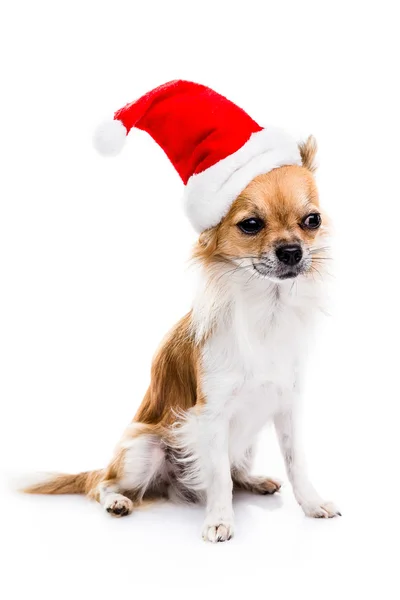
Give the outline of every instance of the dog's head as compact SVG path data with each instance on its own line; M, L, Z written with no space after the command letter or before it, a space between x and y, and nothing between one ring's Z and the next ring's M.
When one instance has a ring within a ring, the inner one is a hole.
M325 257L326 247L323 238L327 231L326 218L321 214L317 189L314 178L316 146L314 138L310 137L300 148L303 165L282 167L254 178L234 202L225 218L215 227L201 234L195 255L206 263L224 262L273 281L278 282L318 272Z

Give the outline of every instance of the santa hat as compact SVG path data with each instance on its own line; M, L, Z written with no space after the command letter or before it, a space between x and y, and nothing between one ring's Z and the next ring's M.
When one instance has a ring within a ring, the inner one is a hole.
M246 112L224 97L206 86L182 80L175 80L158 87L116 112L113 120L100 126L95 135L94 145L102 155L116 155L121 149L130 130L134 127L148 132L166 153L185 185L184 202L187 215L195 229L200 232L218 224L227 213L234 200L254 177L285 165L301 165L301 158L297 143L284 131L271 127L261 127Z

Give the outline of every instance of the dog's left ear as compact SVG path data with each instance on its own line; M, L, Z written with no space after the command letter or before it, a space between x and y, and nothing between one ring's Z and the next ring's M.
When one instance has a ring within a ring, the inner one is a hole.
M299 143L299 149L302 161L303 166L309 170L314 173L316 171L317 165L315 160L317 152L317 144L316 140L314 136L310 135L306 141Z

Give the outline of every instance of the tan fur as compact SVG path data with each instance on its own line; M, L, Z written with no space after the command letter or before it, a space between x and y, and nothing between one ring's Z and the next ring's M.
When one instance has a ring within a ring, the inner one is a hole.
M184 411L195 405L198 394L198 363L199 355L191 329L191 313L189 313L171 330L156 354L152 365L150 386L135 416L134 421L149 424L160 424L164 426L172 424L176 419L176 412Z
M318 236L318 231L302 229L299 225L306 215L319 210L319 199L313 175L316 147L315 140L310 137L300 148L304 166L294 166L282 167L257 177L244 189L220 224L201 234L193 253L194 257L207 267L219 261L229 262L234 258L258 255L273 247L277 242L295 242L300 240L307 244L313 244ZM122 478L126 451L126 441L140 435L153 435L162 440L168 439L170 427L176 420L176 416L194 406L200 406L206 402L201 387L201 345L196 344L191 325L191 313L187 313L168 334L155 355L152 365L150 385L130 427L126 431L114 457L106 469L77 475L58 475L52 480L26 488L26 493L53 494L83 493L98 500L102 489L115 487ZM272 493L279 488L279 484L271 480L261 479L257 480L236 476L236 485L260 493ZM236 225L241 221L252 217L262 218L268 226L255 236L245 236ZM115 501L115 516L127 514L133 509L133 503L119 493L120 499ZM112 514L114 507L106 508ZM140 493L136 500L143 501Z
M319 234L319 230L308 230L300 228L299 224L305 215L312 212L320 212L318 193L313 175L308 168L300 166L290 166L276 169L267 174L258 176L244 189L220 224L202 234L194 251L194 257L207 265L220 261L228 261L232 258L239 258L249 256L257 256L273 247L278 242L294 243L301 240L307 244L312 244ZM239 222L252 217L262 218L268 226L256 236L244 236L236 226Z
M248 477L244 479L235 478L234 472L232 476L234 484L236 488L251 492L251 493L264 495L269 494L273 494L281 489L281 484L277 481L270 478L265 478L261 476L254 476Z
M311 134L306 141L299 144L299 148L303 166L310 170L313 174L317 167L315 162L315 158L317 153L317 143L315 138Z
M47 480L27 487L22 490L26 493L33 494L87 494L96 486L103 476L103 470L97 470L99 471L83 472L75 475L65 474L60 474L53 476Z

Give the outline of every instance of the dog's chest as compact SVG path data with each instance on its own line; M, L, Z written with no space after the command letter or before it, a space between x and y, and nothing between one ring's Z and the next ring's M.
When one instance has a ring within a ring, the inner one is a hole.
M229 320L225 320L205 344L203 355L203 389L206 399L208 415L217 422L224 421L229 423L229 451L232 464L240 463L247 449L252 446L257 435L267 422L294 400L296 381L307 341L308 324L307 311L300 305L289 302L267 301L262 297L258 302L237 303Z
M224 408L233 417L237 412L250 411L261 420L267 419L269 415L277 410L282 391L290 391L294 389L298 369L307 344L307 336L309 324L307 305L292 302L286 298L266 297L237 298L228 319L220 323L204 347L203 358L203 386L207 401L218 409Z

